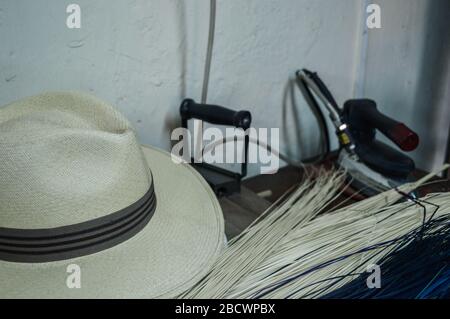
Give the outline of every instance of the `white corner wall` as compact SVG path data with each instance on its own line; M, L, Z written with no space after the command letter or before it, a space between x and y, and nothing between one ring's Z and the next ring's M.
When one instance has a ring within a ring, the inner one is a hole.
M382 9L382 29L369 31L365 84L364 89L364 95L377 101L381 109L388 114L404 122L417 131L421 138L420 146L412 155L419 167L428 170L441 166L444 162L450 123L450 0L377 0Z
M179 125L178 107L183 97L200 98L208 28L209 0L35 0L0 0L0 105L44 91L55 90L80 90L89 92L117 106L134 124L142 142L170 149L170 130ZM245 108L251 110L256 127L280 127L285 132L282 149L294 157L309 157L317 152L319 145L318 129L314 118L294 85L293 76L297 68L306 67L318 71L340 103L351 97L360 67L359 62L363 0L218 0L217 28L209 95L209 102L235 108ZM368 58L364 90L367 95L380 101L381 108L394 116L399 116L428 137L423 115L445 100L436 97L429 104L418 88L433 74L424 71L423 56L429 54L431 62L437 54L434 49L424 49L429 40L437 51L440 41L439 33L429 38L433 30L423 12L434 0L380 0L383 12L383 30L370 31ZM82 29L70 31L65 25L66 5L77 2L82 8ZM425 155L437 148L425 146L416 155L420 166L428 163Z

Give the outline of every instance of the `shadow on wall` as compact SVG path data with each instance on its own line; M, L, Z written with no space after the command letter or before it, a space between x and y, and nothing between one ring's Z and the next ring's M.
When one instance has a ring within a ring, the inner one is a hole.
M429 129L421 137L421 146L422 150L418 155L418 160L423 163L429 163L427 169L431 169L435 166L440 166L444 161L450 117L450 79L449 75L450 67L450 1L446 0L434 0L428 2L426 15L428 23L426 25L422 56L423 61L414 101L413 110L420 119L429 125Z
M281 137L286 148L285 152L287 156L297 162L310 159L319 155L325 151L322 133L319 126L318 115L307 100L307 95L303 87L298 82L297 78L289 78L284 88L282 106L282 124ZM312 118L303 114L313 114L315 122L311 122L305 123L305 118L310 119ZM328 117L326 111L323 111L327 119ZM295 132L293 137L290 132ZM330 136L333 140L333 136L326 132Z
M303 155L298 153L299 149L304 151L304 146L301 138L302 134L300 125L299 108L295 95L296 85L296 80L291 78L287 82L284 89L283 93L282 108L282 130L280 138L284 139L284 143L286 148L286 155L290 158L298 158ZM291 134L289 134L290 128L289 118L291 118L294 123L290 123L294 126L295 140L293 140Z

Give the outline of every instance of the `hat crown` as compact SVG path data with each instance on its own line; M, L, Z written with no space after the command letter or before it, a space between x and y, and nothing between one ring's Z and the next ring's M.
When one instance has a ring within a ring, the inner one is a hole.
M148 192L152 184L152 177L130 123L118 112L104 102L85 94L60 92L62 93L48 93L26 99L0 109L0 182L0 228L25 229L45 229L61 227L81 223L102 217L121 210L135 203Z

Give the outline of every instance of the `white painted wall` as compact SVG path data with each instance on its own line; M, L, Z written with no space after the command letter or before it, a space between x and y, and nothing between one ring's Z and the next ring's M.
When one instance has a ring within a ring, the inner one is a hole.
M428 170L442 165L444 160L450 123L450 0L377 0L382 9L382 30L369 30L369 41L366 71L364 95L376 100L384 112L403 121L415 129L421 137L421 143L419 147L412 155L415 159L418 166Z
M117 106L134 124L142 142L170 149L169 131L178 125L178 106L183 97L200 98L207 35L209 0L35 0L0 0L0 106L22 97L50 90L81 90L90 92ZM289 133L284 139L283 150L295 157L313 155L318 149L318 131L313 116L293 84L292 77L297 69L305 66L319 72L340 103L352 96L359 69L361 23L363 19L362 0L219 0L215 46L210 86L209 102L236 108L246 108L252 111L256 127L283 127ZM380 100L381 108L393 115L404 117L405 121L428 135L423 117L426 112L446 103L443 98L437 98L431 103L423 103L428 99L416 88L423 83L422 76L431 76L431 72L424 72L425 40L433 43L427 63L434 60L442 32L429 37L435 29L422 11L430 12L430 3L437 1L444 8L446 0L382 0L384 30L370 33L365 94ZM67 4L77 2L82 7L82 29L69 31L65 25ZM427 146L415 155L421 166L427 164L426 155L437 148Z

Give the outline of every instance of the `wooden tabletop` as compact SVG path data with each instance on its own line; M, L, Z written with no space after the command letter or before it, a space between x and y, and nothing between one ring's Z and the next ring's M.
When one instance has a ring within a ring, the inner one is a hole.
M304 170L297 168L289 166L280 169L275 175L260 175L244 180L241 188L241 192L219 199L224 214L225 224L225 230L228 240L234 237L245 229L278 199L292 189L302 181ZM423 196L429 193L438 192L450 192L450 180L436 177L432 182L425 185L419 189L419 195ZM347 205L359 200L354 198L349 199L345 194L332 205L336 205L345 200ZM418 170L413 173L418 178L425 175L425 172ZM319 164L329 167L329 161Z

